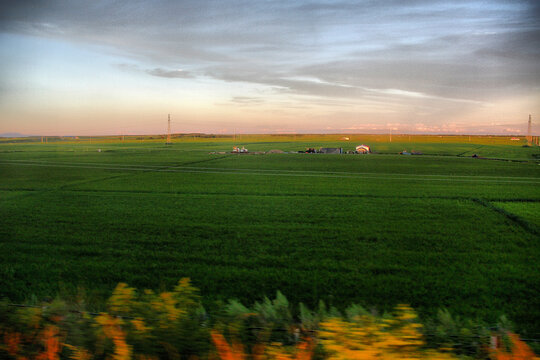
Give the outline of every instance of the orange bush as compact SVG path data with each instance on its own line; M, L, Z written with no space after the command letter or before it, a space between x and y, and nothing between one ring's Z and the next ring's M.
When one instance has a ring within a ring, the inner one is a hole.
M274 343L269 345L259 344L253 346L251 354L245 353L243 345L240 343L233 341L231 346L224 337L224 336L216 331L212 331L211 335L220 360L245 360L249 358L256 360L309 360L312 358L313 350L313 340L309 339L291 348L284 346L279 343Z
M512 333L508 334L510 339L511 343L511 352L507 352L503 347L498 347L494 350L493 350L491 355L493 360L540 360L534 353L527 344L520 340L518 335Z

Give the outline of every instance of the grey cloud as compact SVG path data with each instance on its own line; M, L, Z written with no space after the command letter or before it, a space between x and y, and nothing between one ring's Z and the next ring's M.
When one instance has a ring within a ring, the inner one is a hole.
M371 92L365 89L396 89L449 99L468 98L484 101L517 88L526 91L539 83L540 64L537 60L540 47L539 5L537 1L443 1L421 0L408 1L405 7L400 0L378 1L315 1L281 2L234 0L225 2L215 0L109 1L105 0L82 2L63 0L48 1L14 1L0 8L0 31L51 37L77 42L105 45L128 57L150 63L149 68L139 70L154 76L170 78L186 78L201 73L223 81L241 81L273 87L286 94L349 99L365 98L379 100L390 94ZM185 64L189 72L171 71L179 64ZM321 81L302 80L298 77L314 78Z
M231 100L231 102L238 104L244 105L259 104L263 103L264 99L256 97L242 96L234 96Z
M362 94L363 90L349 86L345 86L335 83L326 83L299 79L287 78L287 74L283 73L277 73L262 69L254 70L238 70L233 67L219 67L208 70L207 75L219 79L232 82L242 82L273 86L279 93L285 93L311 95L325 97L336 97L353 98Z
M359 52L345 59L305 66L297 69L297 73L306 76L318 76L329 82L341 82L356 86L376 88L398 88L403 90L427 93L437 96L454 98L465 97L480 100L485 100L506 92L526 91L537 86L540 82L540 65L537 61L540 50L540 30L526 30L513 32L506 34L469 34L435 37L417 44L399 45L389 49L370 52L367 56Z
M115 67L123 71L132 72L143 72L149 75L166 78L178 78L182 79L193 78L194 74L190 72L178 69L174 70L159 68L147 69L143 69L138 65L130 63L121 63L117 64L114 64Z
M192 78L193 76L192 74L186 71L180 70L167 70L160 68L153 68L155 69L151 69L144 71L147 73L154 76L168 78Z

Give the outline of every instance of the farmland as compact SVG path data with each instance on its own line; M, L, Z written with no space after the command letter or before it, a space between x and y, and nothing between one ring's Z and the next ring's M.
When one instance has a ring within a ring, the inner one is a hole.
M135 287L158 289L169 287L182 277L189 276L206 297L213 300L237 299L249 303L280 290L293 302L303 302L313 307L320 298L339 307L355 302L382 310L407 302L427 316L444 307L461 316L479 318L492 323L503 313L513 320L523 335L540 333L540 256L539 235L540 173L538 148L527 148L504 137L461 137L395 136L392 143L384 136L351 136L350 142L338 141L339 136L243 136L237 139L188 137L174 139L172 146L159 139L107 138L49 141L0 141L0 295L21 303L60 292L73 293L82 287L95 304L121 280ZM350 150L362 142L371 144L376 155L281 154L231 154L232 145L245 145L252 153L278 149L291 152L309 147L338 146ZM421 151L422 156L401 156L396 153L405 149ZM472 154L496 160L471 158Z

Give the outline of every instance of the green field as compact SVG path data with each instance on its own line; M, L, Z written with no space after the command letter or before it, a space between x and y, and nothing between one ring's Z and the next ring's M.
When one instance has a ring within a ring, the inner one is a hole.
M339 307L355 302L383 310L407 302L427 316L444 306L459 315L493 322L503 313L513 320L524 337L540 334L540 181L539 150L501 137L462 137L394 136L391 143L387 136L352 135L349 142L339 141L339 136L243 136L236 138L178 137L168 146L161 139L113 138L68 140L51 138L46 145L34 139L0 141L0 295L21 302L83 287L90 298L99 299L121 281L140 288L164 289L186 275L212 301L236 298L248 303L280 290L292 301L315 305L319 298ZM253 152L272 150L297 151L307 147L340 146L348 150L361 143L371 144L375 155L278 154L231 154L232 145L243 145ZM402 150L423 152L421 156L397 156ZM472 159L472 153L490 159Z

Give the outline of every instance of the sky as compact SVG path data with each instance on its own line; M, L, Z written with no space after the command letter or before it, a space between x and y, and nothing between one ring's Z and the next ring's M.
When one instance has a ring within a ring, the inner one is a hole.
M540 109L540 1L506 1L368 0L364 1L190 0L123 1L30 0L26 1L3 1L0 7L0 133L13 132L34 135L158 134L167 132L167 115L171 114L172 132L237 133L389 133L486 134L526 134L528 115L532 115L535 134L539 133Z

